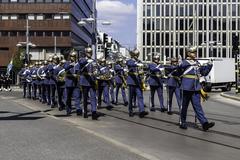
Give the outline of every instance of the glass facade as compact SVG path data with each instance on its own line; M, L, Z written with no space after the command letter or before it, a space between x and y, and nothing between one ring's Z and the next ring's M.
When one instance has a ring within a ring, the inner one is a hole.
M178 57L179 54L184 57L186 48L191 45L196 45L198 48L198 58L213 57L233 57L232 50L232 36L235 34L239 35L240 25L240 3L236 0L138 0L138 30L137 39L138 47L141 51L143 60L149 61L152 53L160 53L163 61L163 56L170 57Z

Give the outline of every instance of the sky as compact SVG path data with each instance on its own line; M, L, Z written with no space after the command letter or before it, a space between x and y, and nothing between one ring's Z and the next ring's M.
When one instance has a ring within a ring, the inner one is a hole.
M103 32L105 32L116 40L118 41L124 46L131 49L135 47L136 45L136 23L137 17L136 19L137 14L137 10L136 6L137 4L137 0L97 0L97 4L98 18L99 20L98 25L98 29ZM109 26L107 26L101 25L101 20L111 21L109 22L113 23Z

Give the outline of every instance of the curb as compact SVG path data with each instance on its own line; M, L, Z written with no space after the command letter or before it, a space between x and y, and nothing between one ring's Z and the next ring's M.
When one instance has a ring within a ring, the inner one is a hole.
M228 98L234 100L240 101L240 97L231 96L224 93L219 94L223 97Z

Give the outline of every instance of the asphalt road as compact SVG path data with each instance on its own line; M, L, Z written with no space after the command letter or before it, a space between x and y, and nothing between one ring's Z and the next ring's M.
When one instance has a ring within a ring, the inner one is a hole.
M98 121L94 121L73 115L70 117L65 117L65 112L60 112L36 101L21 99L20 92L2 92L0 95L0 146L0 159L62 159L66 160L77 159L115 160L119 159L123 160L130 159L149 159L180 160L205 159L214 160L212 159L224 160L229 159L234 160L238 160L240 155L240 102L227 99L220 96L220 92L212 92L209 100L203 104L206 114L210 121L214 121L217 125L207 133L202 131L199 123L194 123L194 114L189 106L188 118L189 126L188 130L183 130L178 128L177 123L179 118L175 101L174 106L175 114L170 116L165 113L158 112L151 112L147 118L139 119L137 115L132 118L128 118L127 108L123 106L116 106L111 112L101 108L99 111L105 115ZM145 102L148 107L148 92L145 92Z

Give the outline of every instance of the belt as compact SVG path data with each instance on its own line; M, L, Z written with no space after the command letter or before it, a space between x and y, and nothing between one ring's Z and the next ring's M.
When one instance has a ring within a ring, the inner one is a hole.
M141 75L139 73L135 72L130 72L127 74L131 75L135 75L136 76Z
M199 79L200 78L196 75L182 75L183 78L195 79Z

